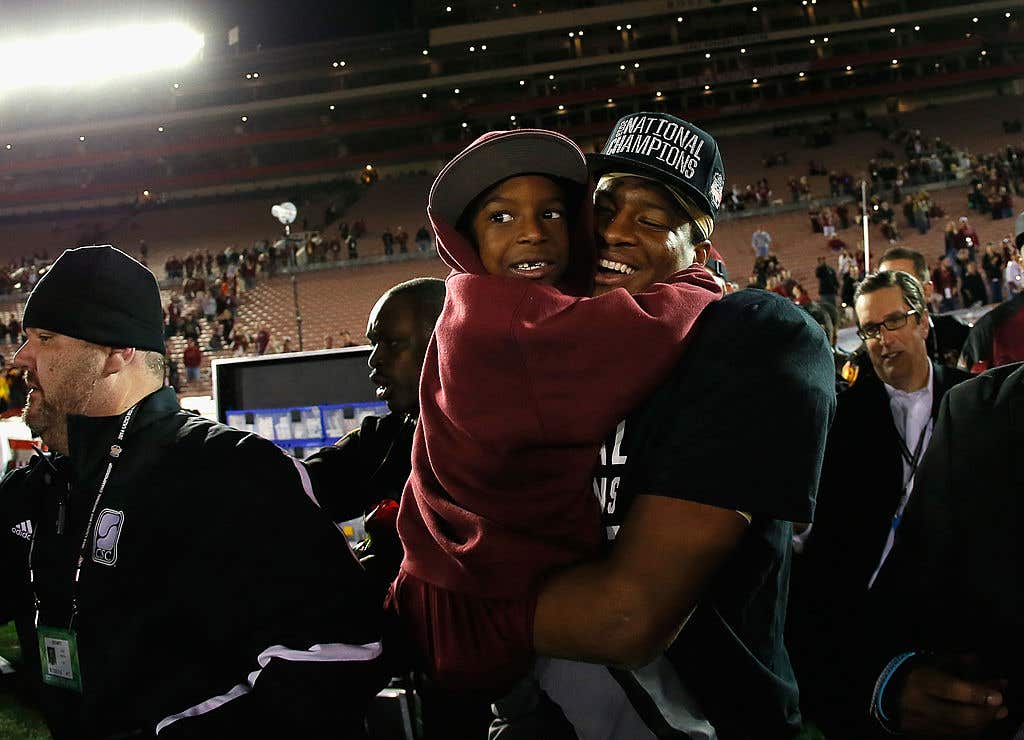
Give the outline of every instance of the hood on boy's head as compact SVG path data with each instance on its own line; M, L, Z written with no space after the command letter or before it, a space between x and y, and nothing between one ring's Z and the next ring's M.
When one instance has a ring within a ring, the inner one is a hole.
M456 229L464 213L481 194L509 177L531 174L550 177L566 187L567 205L570 217L570 265L560 288L569 294L589 294L595 255L593 235L592 192L585 156L572 140L555 132L536 129L522 129L511 131L494 131L481 136L449 162L438 174L428 195L428 216L434 228L439 256L455 271L476 274L486 273L476 249L468 238Z

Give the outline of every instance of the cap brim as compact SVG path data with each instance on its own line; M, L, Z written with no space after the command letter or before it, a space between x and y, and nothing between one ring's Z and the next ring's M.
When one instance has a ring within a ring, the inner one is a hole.
M458 155L442 169L432 185L428 199L428 206L431 212L453 225L457 224L463 212L476 197L503 180L516 175L535 174L562 178L584 186L589 182L589 173L584 155L570 140L547 132L520 130L499 134Z
M610 173L622 173L626 174L633 172L662 183L665 187L678 189L690 198L709 216L715 213L706 194L681 179L669 179L664 172L657 168L640 163L628 158L598 153L586 155L591 174L595 181L599 180L602 175Z

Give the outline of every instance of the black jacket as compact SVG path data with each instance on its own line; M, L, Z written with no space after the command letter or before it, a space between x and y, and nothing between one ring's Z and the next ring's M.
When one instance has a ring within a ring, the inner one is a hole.
M97 510L96 524L88 535L78 592L80 607L75 621L84 687L81 695L54 686L40 689L44 712L56 738L99 738L127 733L145 737L160 727L160 737L245 737L288 732L297 737L362 736L361 711L380 686L379 609L365 576L340 533L309 497L296 464L269 441L181 411L170 388L147 396L137 408ZM25 657L37 652L30 616L27 542L17 526L29 521L35 537L33 559L41 625L68 628L74 565L122 417L70 417L68 458L50 454L7 476L0 487L0 515L6 537L1 611L17 619ZM56 533L59 500L68 502L65 533ZM169 718L197 707L208 711L168 722ZM231 697L215 709L203 702ZM37 655L29 669L40 675Z
M828 737L860 737L857 723L868 723L869 685L860 696L851 691L850 675L855 671L862 651L853 639L858 611L864 608L869 581L879 563L903 489L903 463L888 395L881 380L873 373L866 373L851 387L839 395L835 419L830 430L820 484L815 521L800 557L794 559L788 634L806 717L820 724ZM970 377L964 372L934 363L932 419L937 416L940 402L950 387Z
M403 549L395 526L396 508L386 511L380 505L387 501L399 502L411 470L411 452L416 420L412 415L391 413L382 417L370 416L363 419L360 428L349 433L334 445L321 449L304 460L319 503L334 521L342 522L370 514L365 524L368 537L356 549L375 586L379 587L382 597L398 573L403 556Z
M1007 678L1006 702L1011 714L985 738L1011 738L1024 720L1024 650L1020 637L1024 626L1024 546L1020 535L1024 529L1024 471L1020 464L1020 448L1024 433L1024 363L993 369L952 390L944 399L932 441L920 467L913 497L899 530L893 554L883 569L871 597L875 600L872 623L877 624L894 611L901 616L890 626L889 651L880 664L906 650L925 650L945 654L973 653L980 657L972 679Z

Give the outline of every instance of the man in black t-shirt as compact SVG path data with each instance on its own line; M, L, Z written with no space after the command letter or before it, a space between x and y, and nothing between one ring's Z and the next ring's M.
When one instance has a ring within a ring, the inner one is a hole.
M540 589L534 623L535 649L541 656L536 674L542 687L568 716L581 740L631 738L790 738L800 730L797 688L783 642L793 522L810 522L827 429L835 406L833 362L823 333L804 312L778 295L747 289L711 305L698 321L685 356L658 391L616 427L601 451L594 483L610 547L606 557L554 574ZM633 292L707 257L724 174L715 139L684 121L659 113L637 113L621 119L593 168L599 180L595 202L601 256L596 277L598 294L619 286ZM698 153L678 168L635 143L646 138L627 131L647 131L647 138L680 140Z

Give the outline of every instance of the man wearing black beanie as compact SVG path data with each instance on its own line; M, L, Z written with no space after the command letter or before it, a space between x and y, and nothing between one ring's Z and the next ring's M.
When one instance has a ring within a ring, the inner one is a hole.
M381 683L379 607L343 537L317 506L304 471L272 443L180 410L173 389L165 388L160 290L150 270L111 246L66 250L32 291L23 314L27 338L13 362L26 371L30 392L24 420L51 450L4 478L0 491L0 620L15 619L27 672L33 679L54 738L279 736L362 736L360 721L349 721L353 734L345 735L337 717L359 717Z

